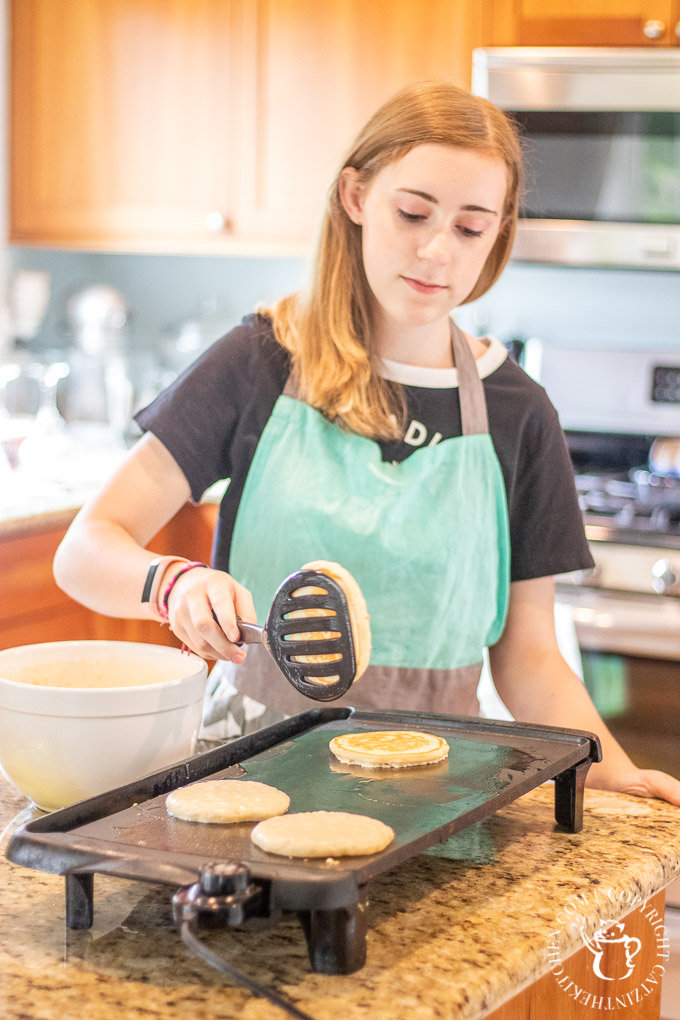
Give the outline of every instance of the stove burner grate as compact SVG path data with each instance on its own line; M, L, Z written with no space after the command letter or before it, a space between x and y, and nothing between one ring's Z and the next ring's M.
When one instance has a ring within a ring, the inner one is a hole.
M668 535L680 534L680 479L659 475L636 467L628 473L577 474L575 478L580 507L586 520L593 515L606 519L610 526Z

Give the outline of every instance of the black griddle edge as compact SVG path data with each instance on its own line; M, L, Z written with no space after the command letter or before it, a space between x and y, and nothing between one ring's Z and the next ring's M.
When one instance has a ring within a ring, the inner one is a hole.
M591 733L542 725L420 713L360 711L350 707L318 707L210 750L129 784L27 822L14 832L5 851L8 859L16 864L66 876L66 926L73 929L90 928L93 922L93 873L180 886L172 900L176 923L198 922L204 927L275 922L284 910L297 912L307 940L311 969L325 974L352 973L364 965L366 950L366 881L487 816L551 778L555 780L555 818L559 829L578 833L583 826L583 791L588 768L602 758L599 739ZM239 861L214 861L188 854L163 852L147 846L122 846L71 831L236 765L327 723L346 719L376 728L436 729L455 735L511 746L514 738L535 738L553 745L556 757L533 774L520 777L482 804L402 847L365 858L351 858L346 870L316 870L288 859L259 867L255 876Z

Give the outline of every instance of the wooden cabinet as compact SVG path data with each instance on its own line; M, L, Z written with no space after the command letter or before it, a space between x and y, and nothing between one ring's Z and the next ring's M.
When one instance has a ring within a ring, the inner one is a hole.
M430 0L425 17L420 0L327 0L111 0L12 0L10 238L22 244L53 244L117 250L236 252L307 246L337 162L357 129L382 99L411 80L444 76L469 85L472 48L481 43L481 8L477 0Z
M680 45L680 0L484 0L484 44L494 46L658 46Z
M661 1004L662 973L659 969L659 950L648 915L654 918L664 918L665 893L661 892L648 900L644 907L626 915L623 930L626 936L639 941L641 947L635 958L634 975L643 975L646 980L625 975L629 961L622 967L621 942L603 942L600 976L594 971L594 950L584 945L561 963L556 960L553 969L496 1010L486 1014L487 1020L526 1020L530 1018L559 1018L563 1020L590 1020L611 1010L617 1010L619 1005L627 1020L659 1020ZM546 945L546 960L550 950Z
M161 244L179 238L194 239L207 234L205 217L211 213L228 214L233 201L230 171L235 164L231 64L229 59L232 5L224 0L59 0L13 0L11 33L11 239L21 243L48 242L128 241L132 246L149 237Z
M56 549L66 530L66 523L42 525L38 522L34 528L27 528L17 533L0 534L0 571L2 575L0 590L0 648L40 642L79 639L97 639L139 641L179 646L178 642L168 628L151 621L115 619L92 612L71 599L56 586L52 574L52 563ZM213 531L217 517L218 507L207 504L197 508L188 503L148 546L161 554L173 553L209 563Z
M239 167L238 206L239 226L246 236L288 237L305 242L311 237L331 181L357 131L382 102L407 83L428 78L448 78L468 87L471 79L471 52L481 41L481 13L476 0L429 0L426 17L420 0L344 0L293 0L252 0L242 10L239 127L244 158Z

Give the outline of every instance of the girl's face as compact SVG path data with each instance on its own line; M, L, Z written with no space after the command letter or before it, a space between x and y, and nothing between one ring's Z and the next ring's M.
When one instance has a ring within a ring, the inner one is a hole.
M472 290L501 229L508 174L503 162L466 149L440 144L423 144L409 151L405 156L383 168L366 186L360 183L356 169L346 168L341 175L340 192L345 210L353 221L362 226L362 247L365 272L375 300L379 319L388 327L416 328L431 325L448 315Z

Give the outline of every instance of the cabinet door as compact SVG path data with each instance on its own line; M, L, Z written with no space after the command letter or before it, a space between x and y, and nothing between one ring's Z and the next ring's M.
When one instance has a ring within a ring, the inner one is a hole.
M212 212L229 217L231 190L229 170L237 158L231 121L231 3L226 0L12 0L11 109L11 240L22 242L92 242L146 238L166 239L202 237L207 233L205 217Z
M471 50L481 43L482 5L476 0L429 0L426 17L421 0L324 0L45 0L12 0L11 123L11 239L16 242L68 244L118 249L234 251L308 245L337 163L359 126L388 95L411 80L443 76L469 86Z
M52 574L52 564L56 550L66 531L66 524L42 524L39 520L18 534L0 532L0 649L30 643L82 639L139 641L179 646L179 642L168 628L152 621L119 619L98 614L73 601L57 587ZM207 503L198 507L188 504L148 543L153 550L162 555L174 554L203 562L209 562L213 535L217 520L218 506Z
M242 145L235 233L254 236L279 235L293 240L311 238L329 186L353 136L381 102L403 85L420 79L446 77L469 88L472 48L481 43L481 8L476 0L432 0L424 7L419 0L393 0L389 3L356 0L240 0L240 33L243 41L238 131Z
M538 46L646 46L678 44L679 40L675 30L680 16L680 5L677 0L485 0L484 25L485 45Z

